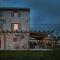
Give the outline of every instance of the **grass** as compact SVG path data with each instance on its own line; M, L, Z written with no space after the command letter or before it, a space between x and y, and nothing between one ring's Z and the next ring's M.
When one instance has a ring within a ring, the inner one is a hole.
M0 60L26 60L24 59L29 60L60 60L60 49L55 49L51 51L29 51L31 50L26 51L22 50L24 51L0 51Z

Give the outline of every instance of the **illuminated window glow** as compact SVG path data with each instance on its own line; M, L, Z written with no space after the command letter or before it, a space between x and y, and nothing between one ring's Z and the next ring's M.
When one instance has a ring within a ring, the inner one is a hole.
M14 25L14 31L18 31L18 24L16 22Z

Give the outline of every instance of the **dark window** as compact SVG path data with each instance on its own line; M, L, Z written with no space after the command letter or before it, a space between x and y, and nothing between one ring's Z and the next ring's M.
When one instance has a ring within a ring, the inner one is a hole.
M22 17L24 15L24 11L12 11L11 13L11 17L17 16L18 17Z
M3 15L2 11L1 13L0 11L0 17L4 16Z
M17 42L17 38L13 38L13 42Z
M24 37L23 33L22 35L21 33L21 39L25 38Z
M14 12L11 12L11 17L14 17Z
M24 15L24 11L19 11L18 13L18 17L22 17Z
M0 30L4 29L3 28L3 21L4 20L0 19Z
M18 16L18 13L20 12L16 11L12 11L11 13L11 17Z
M18 17L21 17L21 12L19 12Z

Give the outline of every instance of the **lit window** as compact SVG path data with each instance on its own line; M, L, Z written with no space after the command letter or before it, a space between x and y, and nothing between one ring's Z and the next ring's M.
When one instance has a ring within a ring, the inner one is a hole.
M14 23L13 27L14 31L18 31L18 24L16 23Z

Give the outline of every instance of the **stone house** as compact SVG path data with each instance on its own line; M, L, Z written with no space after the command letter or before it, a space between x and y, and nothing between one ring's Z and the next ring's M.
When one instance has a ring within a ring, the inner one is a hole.
M29 25L30 13L30 9L28 8L0 8L0 50L21 50L26 49L24 50L28 49L28 45L29 31Z

